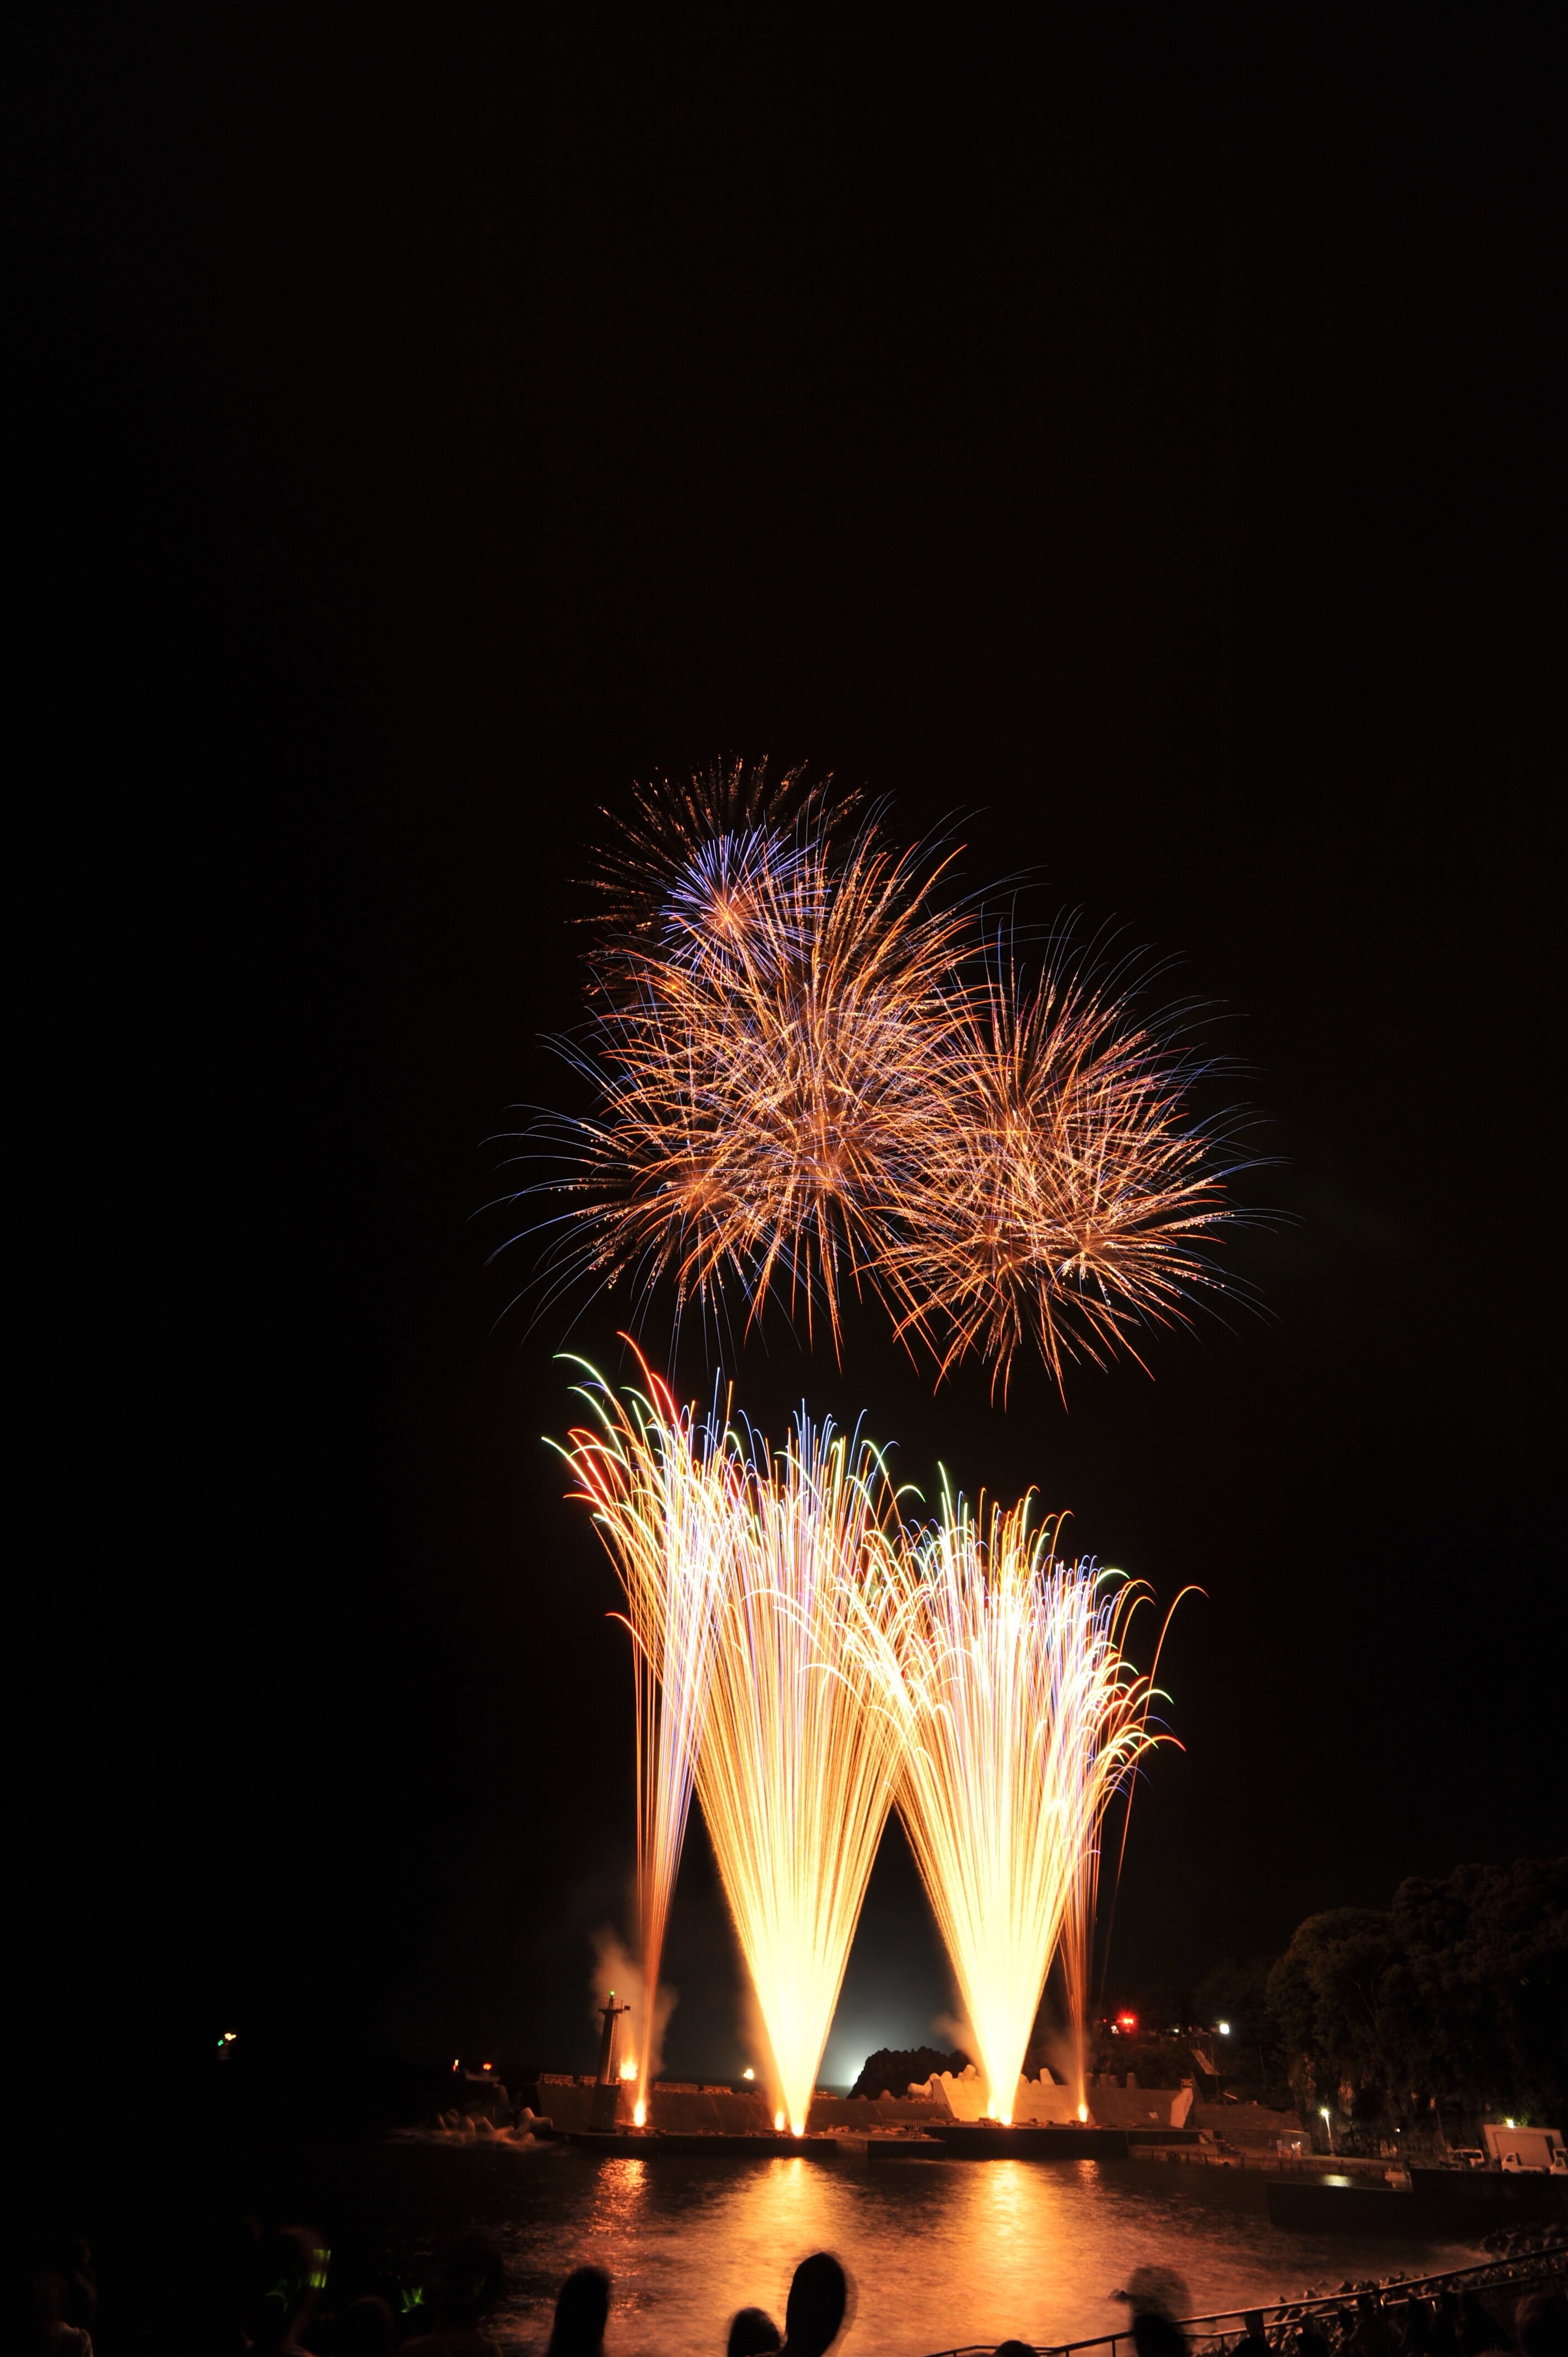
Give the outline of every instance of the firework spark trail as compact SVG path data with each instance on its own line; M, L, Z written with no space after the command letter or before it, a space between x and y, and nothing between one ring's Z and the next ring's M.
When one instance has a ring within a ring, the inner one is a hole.
M760 1448L747 1453L697 1780L703 1813L772 2050L780 2124L801 2135L862 1902L899 1770L900 1727L873 1686L863 1649L852 1640L844 1598L863 1594L870 1558L884 1541L896 1504L875 1453L800 1416L792 1446L780 1457ZM875 1602L864 1599L860 1616L875 1624Z
M884 1576L897 1609L854 1615L857 1650L901 1728L906 1756L898 1803L976 2040L992 2116L1007 2121L1053 1952L1071 1910L1094 1895L1090 1859L1106 1807L1148 1745L1149 1684L1122 1660L1120 1640L1138 1590L1087 1566L1056 1560L1054 1523L1030 1530L1031 1501L972 1516L963 1500L945 1495L940 1523L914 1542L883 1553Z
M633 1642L637 1715L638 1889L644 2018L637 2027L635 2119L642 2125L655 2052L660 1968L703 1724L733 1525L733 1482L727 1458L711 1420L700 1425L694 1408L683 1408L643 1363L648 1393L616 1394L593 1372L578 1394L589 1404L597 1424L571 1431L565 1454L623 1585Z

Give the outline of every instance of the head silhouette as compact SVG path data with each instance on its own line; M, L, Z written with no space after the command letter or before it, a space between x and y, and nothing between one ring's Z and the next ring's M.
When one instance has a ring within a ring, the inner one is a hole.
M333 2343L334 2357L392 2357L396 2336L392 2310L384 2300L373 2295L363 2295L350 2302L338 2313Z
M547 2357L599 2357L609 2309L611 2279L605 2270L589 2265L576 2269L567 2276L558 2296Z
M505 2287L505 2266L498 2247L485 2236L470 2235L456 2244L448 2255L443 2271L438 2298L442 2323L459 2326L473 2325L496 2304Z
M263 2352L285 2343L312 2313L325 2279L329 2255L319 2233L294 2226L265 2234L254 2244L244 2323L253 2349Z
M1173 2319L1157 2310L1150 2309L1134 2314L1132 2326L1132 2334L1137 2357L1187 2357L1187 2342L1184 2332Z
M837 2336L843 2325L847 2299L847 2281L841 2263L832 2255L822 2251L804 2259L795 2270L786 2310L786 2345L789 2357L821 2357Z
M780 2334L771 2318L762 2309L748 2307L738 2310L731 2321L726 2345L726 2357L770 2357L781 2348Z
M1515 2333L1522 2357L1568 2357L1568 2300L1560 2293L1541 2293L1527 2298L1520 2303L1515 2318Z

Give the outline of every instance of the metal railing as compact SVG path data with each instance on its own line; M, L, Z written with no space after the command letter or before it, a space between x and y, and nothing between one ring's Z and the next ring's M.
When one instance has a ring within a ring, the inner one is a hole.
M1239 2338L1248 2314L1262 2313L1266 2337L1281 2327L1295 2327L1306 2317L1331 2315L1350 2301L1369 2296L1380 2305L1433 2297L1445 2290L1477 2289L1492 2284L1522 2293L1548 2284L1561 2289L1568 2279L1568 2239L1547 2246L1447 2269L1273 2304L1254 2302L1248 2309L1218 2312L1180 2321L1193 2357L1219 2357L1232 2332ZM1103 2351L1116 2357L1124 2345L1130 2352L1133 2336L1131 2328L1064 2343L1021 2344L1033 2349L1035 2357L1079 2357L1079 2352ZM939 2353L939 2357L993 2357L994 2342L965 2344Z

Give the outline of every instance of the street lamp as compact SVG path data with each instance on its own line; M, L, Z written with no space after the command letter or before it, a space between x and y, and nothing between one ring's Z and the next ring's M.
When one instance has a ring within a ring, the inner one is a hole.
M1331 2115L1328 2107L1320 2105L1320 2115L1325 2122L1329 2153L1332 2157L1334 2150L1332 2137L1332 2130Z

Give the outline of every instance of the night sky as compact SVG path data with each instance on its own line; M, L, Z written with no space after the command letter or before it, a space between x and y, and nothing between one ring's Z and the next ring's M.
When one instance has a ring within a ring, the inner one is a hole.
M564 1346L618 1373L623 1299L528 1324L494 1198L512 1107L569 1092L540 1041L578 1008L584 877L636 779L762 754L888 801L901 839L954 823L966 885L1030 871L1033 905L1174 961L1171 986L1214 1002L1268 1168L1241 1191L1288 1216L1229 1251L1262 1306L1153 1340L1148 1366L1051 1383L1021 1361L1004 1414L976 1364L933 1392L873 1314L850 1321L842 1366L774 1323L725 1364L774 1432L801 1397L896 1444L900 1472L1069 1506L1076 1545L1187 1600L1165 1660L1176 1733L1138 1797L1114 1932L1113 1980L1179 1991L1220 1957L1276 1951L1312 1910L1386 1900L1402 1875L1562 1846L1557 1028L1563 636L1551 10L1466 7L1007 11L570 6L220 9L206 23L54 9L21 60L18 340L32 419L10 447L29 529L17 569L15 862L22 1402L14 1428L35 1501L12 1593L34 1988L13 2035L69 2076L83 2049L157 2066L234 2027L263 2050L590 2061L590 1934L623 1910L631 1841L630 1680L611 1572L542 1438L569 1420ZM887 1835L824 2075L927 2034L951 1996L907 1854ZM743 2061L730 1937L698 1830L675 1912L671 2068L727 2073ZM689 1323L676 1373L705 1394L711 1372Z

